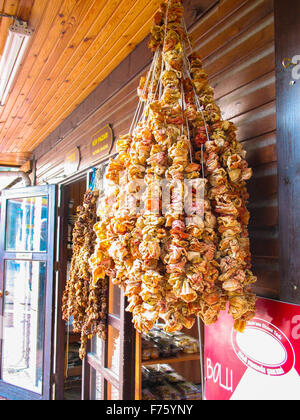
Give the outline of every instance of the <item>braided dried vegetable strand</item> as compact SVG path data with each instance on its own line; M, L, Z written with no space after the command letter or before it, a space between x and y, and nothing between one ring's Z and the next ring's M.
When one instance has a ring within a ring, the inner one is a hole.
M95 250L96 235L93 229L97 220L96 209L96 205L99 193L96 190L92 191L87 191L84 197L82 205L77 208L77 219L73 231L73 252L70 271L63 297L63 320L68 321L72 316L73 320L73 331L81 333L81 345L79 353L81 359L85 358L87 339L96 334L101 338L105 339L106 329L107 295L107 281L97 282L92 282L92 274L89 261Z
M218 247L218 260L220 275L217 281L221 282L222 289L229 303L229 312L235 320L235 328L240 331L244 330L247 320L251 319L255 314L256 297L251 291L250 285L257 281L251 270L251 258L249 237L247 228L250 216L246 207L249 196L246 187L246 181L251 178L252 172L245 159L246 154L241 145L237 140L236 128L232 122L222 120L221 112L214 100L213 91L209 86L206 73L203 71L200 57L195 54L190 56L190 66L193 83L200 102L203 107L203 120L193 124L196 133L194 147L199 160L199 150L204 144L204 163L206 170L209 192L209 199L217 219ZM204 132L204 121L210 134L208 139Z

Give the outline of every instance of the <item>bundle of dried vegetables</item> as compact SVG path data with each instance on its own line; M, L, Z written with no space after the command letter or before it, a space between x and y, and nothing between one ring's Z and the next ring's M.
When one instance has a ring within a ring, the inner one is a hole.
M97 282L93 282L89 259L94 254L96 236L93 228L97 221L96 208L97 201L99 194L97 190L87 191L84 197L83 204L77 208L77 218L73 232L73 252L70 271L63 297L63 320L68 321L72 316L73 331L81 333L81 340L80 357L84 358L86 351L86 346L87 340L96 334L101 338L105 338L106 334L107 300L107 281Z
M231 122L222 120L221 112L214 100L213 90L208 84L207 75L203 69L200 57L196 53L187 57L186 48L190 42L183 19L183 6L181 0L169 0L163 2L156 16L150 39L149 46L155 53L149 72L141 80L138 90L140 101L129 134L121 137L117 143L118 156L110 162L106 176L111 184L99 213L100 221L94 226L97 237L97 247L91 262L95 282L108 276L124 290L129 302L127 310L132 312L134 325L138 331L148 332L159 318L165 321L165 330L169 332L179 330L183 327L191 328L199 315L206 325L216 322L221 310L225 310L228 302L230 312L235 320L234 327L241 331L245 328L246 322L254 316L256 298L249 286L257 280L250 271L251 259L248 233L247 229L249 214L246 207L248 198L246 183L252 173L247 164L244 151L236 137L236 129Z

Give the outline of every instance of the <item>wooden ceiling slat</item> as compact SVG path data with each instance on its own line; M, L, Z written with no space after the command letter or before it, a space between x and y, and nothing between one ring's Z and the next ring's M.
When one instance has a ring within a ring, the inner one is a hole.
M0 55L1 57L4 48L9 26L13 23L13 19L4 18L0 18ZM14 1L10 0L3 0L0 4L0 9L1 13L3 13L15 16L18 8L19 1L17 0Z
M145 25L149 31L152 22L152 18L156 8L152 9L145 8L143 2L139 2L142 12L138 11L137 19L133 15L131 24L128 24L128 19L126 19L126 32L120 35L121 31L114 32L109 40L105 51L99 50L98 54L94 58L85 69L88 77L84 80L84 74L78 75L79 80L76 83L76 88L74 91L70 85L69 90L65 92L64 96L65 100L64 104L59 108L54 104L55 96L49 105L48 109L49 115L43 114L46 121L49 121L50 112L52 117L50 121L55 121L52 127L41 128L43 134L45 129L49 132L63 120L71 111L75 100L78 105L87 95L86 91L90 92L109 74L116 65L114 60L121 61L125 58L134 46L143 40L146 30ZM42 135L40 131L31 137L32 143ZM131 39L129 47L123 39ZM57 100L63 92L57 92ZM65 108L68 104L72 104L70 108ZM56 114L59 120L55 122ZM67 96L69 91L72 96ZM159 1L154 5L158 5ZM141 28L137 32L137 28ZM99 57L101 55L101 62ZM55 112L53 110L55 106Z
M270 8L271 2L268 0L264 2L257 0L254 5L248 3L244 4L235 11L233 10L229 17L225 28L225 23L223 20L219 25L215 26L214 31L218 31L223 37L223 41L226 34L226 38L232 39L233 36L241 31L247 29L247 25L250 26L253 22L257 21L258 17L263 16L270 12ZM217 40L214 39L205 46L204 45L203 51L201 46L201 52L204 51L204 55L206 56L210 55L212 51L216 49L215 42L219 41L217 36ZM80 94L80 90L78 87L78 90L74 92L74 95ZM233 3L236 7L238 3L235 1ZM56 126L53 126L48 130L50 131ZM80 102L81 97L77 96L77 97ZM103 65L104 61L102 59L101 64ZM41 134L37 133L37 138ZM57 110L57 114L59 115L59 110ZM45 135L43 131L41 135ZM240 0L239 4L243 3ZM99 77L102 75L100 73ZM34 142L34 136L33 139Z
M31 63L31 68L27 75L27 77L23 89L23 100L26 101L28 93L38 77L43 67L48 60L51 53L59 42L61 32L65 24L77 3L76 0L64 0L61 7L57 13L57 8L55 6L55 18L50 28L42 26L40 29L46 36L41 49L37 57L32 56L26 61ZM21 101L17 100L17 109L13 109L6 123L2 128L0 132L0 137L6 142L6 146L10 152L9 146L11 141L16 137L17 141L19 136L15 136L14 129L19 124L19 119L17 116ZM22 73L26 76L25 71L22 69ZM10 128L9 136L6 136ZM57 7L57 2L52 3L56 3Z
M17 13L20 18L29 22L29 26L34 28L34 34L24 62L4 107L0 107L0 153L8 153L13 160L13 153L25 151L30 152L65 118L92 92L149 33L153 16L162 0L10 0L0 0L0 10L12 14ZM231 8L233 12L247 0L220 0L220 10ZM200 7L214 3L214 0L198 0ZM6 37L0 29L0 47ZM0 28L4 20L0 18ZM130 108L135 102L130 100ZM221 17L214 15L214 19Z
M133 93L133 90L126 97L122 103L114 103L115 99L111 99L110 104L110 112L106 105L102 114L102 108L96 114L70 134L65 141L57 145L52 149L52 153L48 154L39 160L39 164L43 169L38 173L38 177L49 177L49 172L58 170L58 165L63 164L64 158L72 146L74 139L76 139L76 144L80 147L82 159L83 161L88 154L87 139L91 138L97 125L107 121L108 116L114 128L114 132L117 137L120 133L119 128L123 121L127 121L132 119L132 116L137 104L136 95L136 86ZM128 122L124 128L128 129ZM59 158L53 159L53 155Z
M53 119L59 104L67 98L68 98L69 93L73 93L76 87L86 75L90 81L89 74L94 68L97 62L102 62L103 50L105 46L110 50L113 44L110 40L110 35L116 32L118 37L120 37L122 33L121 31L116 29L119 27L118 22L122 22L129 13L132 7L137 4L137 0L123 0L116 2L110 2L106 4L105 10L105 14L102 18L102 25L105 23L104 27L100 31L94 42L86 52L84 56L76 66L70 69L70 74L67 75L68 84L63 81L59 87L56 86L50 101L49 100L46 107L47 111L42 112L39 116L39 121L44 121L44 123L49 121L49 114L51 114L51 120ZM140 5L145 6L148 0L138 0L139 7L138 8L140 11ZM125 24L127 27L128 23L126 18ZM33 115L31 121L34 119L35 115ZM35 124L34 128L36 131L37 127ZM73 110L76 106L76 102L73 107ZM115 3L119 3L117 8Z
M88 135L89 130L93 130L96 125L109 120L112 121L116 121L109 117L113 117L114 113L119 113L125 110L125 111L131 115L129 109L134 108L135 110L138 101L136 93L137 85L142 74L140 74L133 79L118 92L117 98L113 97L111 98L101 106L101 112L100 110L94 114L69 133L66 140L65 140L57 146L62 150L62 154L69 149L71 144L75 141L78 145L83 142L85 142Z
M34 3L31 19L39 15L40 17L39 28L36 27L35 34L26 59L19 74L12 92L8 97L5 107L0 108L0 139L2 140L0 144L0 152L6 146L4 145L1 132L3 127L1 123L2 121L7 122L13 115L13 106L18 106L19 102L23 100L23 97L26 97L26 81L28 84L28 76L32 68L35 64L37 58L42 48L49 31L63 1L64 0L56 0L52 2L48 2L47 0L40 0ZM33 79L29 79L33 83Z
M35 0L19 0L19 3L17 11L17 16L22 20L27 22L30 20L31 14Z
M37 109L40 111L51 99L57 91L58 87L55 80L53 80L49 87L49 82L47 87L48 91L44 92L45 102L40 92L35 92L30 103L30 97L25 109L25 113L23 116L23 121L20 120L18 125L14 129L19 128L22 122L21 129L22 129L26 123L26 126L31 127L33 123L34 118L37 114ZM110 6L105 6L104 9L105 13L103 15L100 10L101 17L99 30L103 26L110 15L112 3L110 1ZM58 73L60 82L64 83L68 76L63 70L62 67ZM71 72L77 62L82 59L75 57L68 67ZM81 55L85 52L87 41L86 44L83 40L87 38L84 33L84 37L82 42ZM121 0L113 0L113 6L117 7ZM39 81L37 81L36 84L38 88L42 88L42 87ZM78 25L78 30L81 31L81 25ZM63 51L59 50L62 57L63 55ZM101 3L97 0L98 3L103 6L102 1ZM11 137L14 138L14 132ZM83 1L87 4L87 0ZM30 132L32 129L30 127ZM89 0L89 4L91 1Z
M50 96L56 92L58 80L62 82L66 81L68 74L66 68L72 69L74 66L74 59L79 60L83 55L86 50L87 46L95 37L95 35L89 35L91 31L87 32L85 31L93 27L93 22L95 18L95 14L98 15L101 11L106 0L94 0L94 3L88 13L83 23L75 33L62 53L58 52L59 56L55 63L51 63L51 72L45 80L44 76L40 86L35 86L34 91L30 93L33 98L28 104L36 111L30 114L31 120L49 101L47 94Z
M57 43L44 61L47 60L42 69L37 77L37 81L31 87L30 91L26 96L26 100L20 107L17 114L18 118L11 125L9 129L10 133L12 132L12 137L14 141L8 150L14 151L14 144L17 144L20 136L13 136L17 129L20 133L20 126L29 120L25 115L28 110L30 116L33 114L32 109L36 109L41 101L43 93L42 92L43 85L45 81L51 79L51 74L52 70L56 65L59 59L65 55L60 52L68 47L70 41L73 37L79 27L78 23L85 19L86 15L95 2L95 0L80 0L67 18L65 17L64 23L60 29L60 36ZM43 94L47 96L47 89ZM37 105L31 105L36 101ZM49 81L53 84L52 80ZM49 89L49 84L47 88Z
M26 112L23 118L23 127L31 127L32 123L58 91L59 86L63 85L63 91L66 91L66 80L68 80L67 84L70 84L69 76L75 66L75 64L81 60L87 52L88 48L92 43L103 26L111 11L108 7L102 5L108 2L96 0L95 5L98 7L94 7L91 15L84 23L78 27L78 30L67 46L64 52L60 52L60 58L53 67L50 75L42 84L38 83L31 100L27 103ZM117 7L121 0L115 0L113 4ZM62 98L60 93L57 100ZM93 18L94 23L90 22ZM94 52L89 55L93 56ZM98 18L95 20L95 15Z

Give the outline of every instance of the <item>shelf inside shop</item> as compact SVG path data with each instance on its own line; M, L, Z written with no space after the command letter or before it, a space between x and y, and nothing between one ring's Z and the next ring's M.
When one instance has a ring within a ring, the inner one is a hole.
M66 334L65 364L65 379L82 375L82 363L79 357L80 338L80 334L72 332L70 332L68 337Z
M202 400L202 389L201 384L197 384L193 383L184 376L179 373L175 368L168 364L158 364L150 366L142 366L142 386L141 395L143 400Z
M200 353L189 354L185 353L181 353L177 355L172 357L146 360L142 361L142 365L147 366L156 364L175 363L190 361L196 360L200 360Z
M161 400L168 400L172 399L181 400L193 399L202 400L200 361L200 353L199 332L196 324L189 330L185 329L175 332L165 332L162 325L158 323L146 334L142 334L140 338L140 353L141 381L139 385L139 399L146 400L158 399Z
M68 367L67 373L67 377L69 377L80 376L82 373L82 366L77 366L73 367Z

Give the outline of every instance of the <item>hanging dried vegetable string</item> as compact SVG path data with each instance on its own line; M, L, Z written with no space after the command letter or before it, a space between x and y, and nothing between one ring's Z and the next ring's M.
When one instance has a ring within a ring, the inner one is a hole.
M246 186L246 181L253 175L245 159L246 154L236 137L236 129L232 123L222 120L221 113L213 98L213 90L208 85L206 73L203 71L200 57L193 53L190 57L190 67L195 90L202 107L202 117L206 135L200 136L201 147L205 146L205 164L209 189L209 199L212 204L214 213L217 217L218 237L218 259L220 275L218 280L222 286L222 290L229 302L229 312L235 320L235 328L242 331L245 326L246 321L254 316L256 298L249 286L257 280L250 271L251 263L250 246L247 227L249 220L249 213L246 208L248 197ZM196 155L199 148L199 143L195 142Z
M99 212L100 222L96 224L97 246L92 265L94 279L109 275L112 282L123 288L129 301L128 311L132 312L134 325L138 331L148 332L159 318L164 320L164 329L169 332L192 327L199 315L206 325L216 322L221 310L225 310L227 301L235 322L234 327L242 332L246 323L255 313L255 295L251 293L250 286L256 279L251 272L249 241L247 229L249 214L246 208L248 197L245 181L250 178L251 172L245 160L245 153L236 138L234 124L221 120L221 111L214 101L213 90L208 84L207 75L202 68L201 60L196 54L186 57L186 43L191 47L183 19L183 8L181 0L169 0L162 3L154 21L149 46L155 52L154 59L147 76L142 78L138 89L139 107L129 134L121 137L117 144L118 156L110 162L106 176L110 184L102 207ZM165 189L167 189L170 200L165 201ZM139 118L142 102L145 110Z
M84 197L83 204L77 208L77 218L73 232L73 252L70 271L63 297L63 319L68 322L72 316L73 331L81 333L81 345L79 354L81 359L85 358L87 339L96 334L100 337L104 339L106 330L107 294L107 282L103 281L102 283L92 282L92 276L89 261L94 252L96 236L93 228L97 220L96 211L96 205L98 197L98 190L88 190Z

